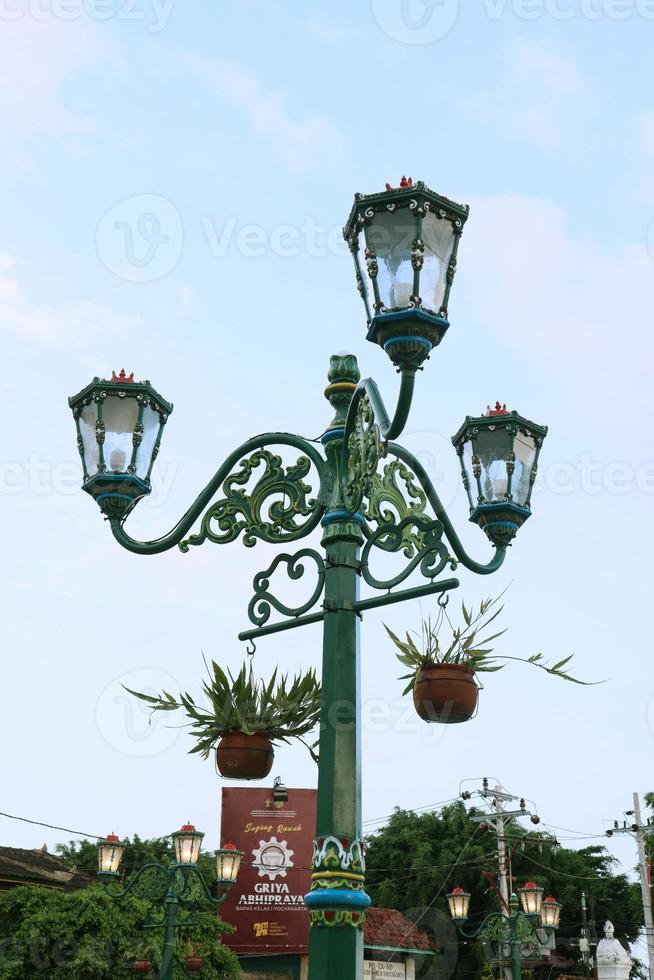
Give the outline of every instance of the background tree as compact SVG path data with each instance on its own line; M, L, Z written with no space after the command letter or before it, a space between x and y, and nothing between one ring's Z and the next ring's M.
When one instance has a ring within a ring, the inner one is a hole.
M0 894L0 980L119 980L132 977L131 963L135 957L145 956L158 964L161 947L161 931L143 929L150 905L146 900L130 897L118 902L109 898L98 885L68 893L35 886L23 886ZM203 970L196 975L205 980L234 980L241 975L235 955L220 943L220 933L228 927L217 921L213 912L199 914L199 923L192 936L203 948L205 959ZM180 980L188 975L183 968L183 951L180 947L176 957L174 977Z
M458 884L471 894L469 926L473 928L479 925L485 915L500 908L497 881L497 849L495 832L472 821L462 802L457 802L436 813L417 814L397 809L386 827L367 838L368 888L375 904L384 907L398 908L414 920L420 917L432 928L436 941L446 948L442 971L444 976L454 948L458 960L454 976L459 980L480 976L485 968L481 943L459 944L449 917L445 895ZM541 832L529 832L516 825L508 828L507 839L514 888L533 878L562 903L561 926L557 933L557 950L578 959L578 954L571 941L579 939L581 891L593 899L598 928L608 917L615 923L616 933L623 942L630 943L637 938L642 919L639 888L622 874L614 873L615 859L601 846L595 845L577 850L554 847L554 838ZM439 976L437 965L428 975Z

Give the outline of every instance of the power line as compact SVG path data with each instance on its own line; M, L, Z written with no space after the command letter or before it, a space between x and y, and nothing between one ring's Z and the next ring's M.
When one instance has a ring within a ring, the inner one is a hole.
M81 832L64 827L54 825L44 822L30 819L0 811L0 817L4 817L10 819L67 833L84 838L91 839L103 840L106 835L98 835Z

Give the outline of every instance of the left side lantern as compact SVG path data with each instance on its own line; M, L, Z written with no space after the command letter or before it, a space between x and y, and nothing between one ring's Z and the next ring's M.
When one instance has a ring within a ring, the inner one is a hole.
M77 428L77 440L83 468L83 489L95 499L104 514L111 519L123 519L140 498L150 493L152 468L158 452L164 426L174 407L156 392L149 381L135 382L133 373L128 376L123 368L118 375L114 372L110 381L97 378L69 400Z

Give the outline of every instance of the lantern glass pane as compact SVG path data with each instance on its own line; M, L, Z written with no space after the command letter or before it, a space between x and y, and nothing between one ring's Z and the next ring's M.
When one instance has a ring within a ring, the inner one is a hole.
M94 401L90 404L83 407L79 421L80 431L83 443L85 463L87 472L91 477L97 472L99 460L99 450L96 433L97 405Z
M443 304L447 283L446 276L455 242L455 236L452 224L449 220L440 218L428 211L423 218L421 235L425 246L423 267L421 271L420 286L420 293L423 306L435 312L439 311Z
M467 492L471 509L476 506L478 493L476 479L473 472L473 466L472 462L473 452L472 444L469 441L464 444L462 458L462 464L468 483Z
M219 853L217 857L217 876L219 880L226 881L235 882L239 871L241 860L241 854L237 851L228 849Z
M104 843L99 846L99 871L105 873L117 873L119 868L124 847L121 843Z
M377 213L367 232L368 245L375 251L378 265L377 282L381 303L388 309L408 308L413 290L414 269L411 262L412 246L416 236L416 226L413 212L405 208L390 212Z
M513 435L505 427L481 430L475 438L475 452L479 459L481 468L481 492L485 502L490 502L502 501L506 499L508 480L507 460L513 446Z
M523 507L528 499L531 483L531 476L536 456L536 445L533 436L523 431L518 431L514 442L515 468L512 480L512 495L515 502Z
M365 256L367 246L366 244L365 233L363 229L359 235L358 241L359 247L358 251L354 252L354 260L366 293L366 297L364 301L369 315L372 315L374 303L374 297L370 285L370 281L367 272L367 268Z
M527 914L539 914L541 907L543 891L541 888L526 888L520 890L520 895L524 912Z
M143 479L147 478L150 468L153 453L157 439L160 427L160 417L159 413L149 406L146 406L143 413L142 422L144 428L142 435L141 443L137 451L136 460L136 475Z
M104 458L108 471L115 472L126 472L131 460L133 445L132 437L138 419L139 405L135 398L127 396L123 398L116 396L109 396L103 401L102 416L105 427Z
M467 919L470 897L469 893L453 893L448 895L447 898L450 909L450 913L453 918L460 919Z
M175 846L177 862L181 864L196 864L199 856L202 838L201 834L194 834L181 834L175 838Z

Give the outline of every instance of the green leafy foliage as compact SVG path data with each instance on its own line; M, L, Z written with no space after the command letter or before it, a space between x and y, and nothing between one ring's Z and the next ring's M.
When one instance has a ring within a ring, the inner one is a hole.
M202 691L208 703L208 708L200 707L189 693L184 692L175 697L164 690L159 697L126 689L129 693L152 706L153 711L174 711L181 709L185 712L191 733L196 743L190 751L207 758L218 739L228 732L265 733L274 742L288 742L291 737L301 740L315 728L319 721L321 689L314 670L297 675L289 682L287 675L279 675L276 669L267 683L262 680L256 680L251 668L244 664L236 677L213 661L210 668L207 664L208 678L202 685Z
M35 886L22 886L0 894L0 980L29 980L46 977L50 980L125 980L134 976L130 965L136 957L150 959L155 965L159 964L163 934L161 930L143 930L150 906L146 899L129 897L119 901L109 898L98 885L68 893ZM218 920L213 912L198 913L198 924L192 933L205 951L204 969L196 975L202 980L235 980L241 975L237 959L220 941L220 935L227 927ZM188 975L183 967L185 950L181 946L176 953L174 980L181 980Z
M477 612L461 604L463 625L453 626L445 605L440 605L435 621L429 617L421 620L421 632L412 634L420 640L420 647L416 643L410 631L406 631L406 639L402 640L385 625L386 632L399 651L396 655L402 665L409 668L409 672L399 678L409 682L403 693L407 694L414 689L420 669L439 664L464 664L473 672L496 672L508 665L497 661L517 661L533 665L552 675L571 682L585 686L592 682L582 681L572 676L564 669L572 659L570 655L553 664L549 664L540 652L527 657L516 657L500 654L493 655L494 649L490 644L506 633L506 629L491 633L485 632L504 610L503 606L496 608L502 596L493 599L489 598L482 601ZM452 635L445 642L440 638L446 623Z
M396 908L421 923L445 951L444 962L456 963L452 980L478 980L484 973L484 954L480 943L458 941L448 913L446 894L458 885L471 893L470 914L466 929L475 930L489 912L499 911L497 841L495 831L483 829L471 817L461 801L436 812L418 814L397 809L386 826L366 839L367 889L376 906ZM556 935L557 952L571 964L558 970L535 971L540 980L553 979L560 973L584 973L577 965L579 955L574 943L579 937L581 891L585 892L600 934L605 919L610 918L623 945L636 940L643 921L639 887L614 870L617 861L600 845L574 850L554 847L554 838L545 833L528 831L514 823L507 832L507 844L513 876L512 888L520 886L528 879L535 880L562 903L561 925ZM441 976L436 965L428 976Z

